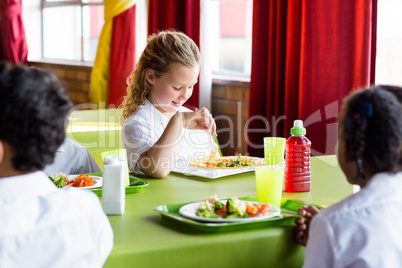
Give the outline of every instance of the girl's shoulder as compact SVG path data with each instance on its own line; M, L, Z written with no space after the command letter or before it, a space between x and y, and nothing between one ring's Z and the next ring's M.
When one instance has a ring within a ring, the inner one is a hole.
M148 100L147 103L138 106L137 108L130 116L127 120L127 124L128 122L132 122L134 120L142 119L142 118L147 120L150 116L150 112L152 107L150 107L149 102Z

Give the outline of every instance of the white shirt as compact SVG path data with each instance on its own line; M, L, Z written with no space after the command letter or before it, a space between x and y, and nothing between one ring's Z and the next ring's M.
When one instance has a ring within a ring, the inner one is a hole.
M332 206L323 210L313 218L309 230L309 236L305 252L304 267L402 267L402 233L400 225L402 221L402 173L391 175L384 173L377 173L370 181L367 186L359 192Z
M137 110L127 121L123 127L122 132L122 138L123 146L127 151L127 158L130 171L141 172L136 164L136 163L140 155L150 149L162 135L169 121L170 120L154 107L154 106L147 98L145 105L139 106ZM176 157L176 165L183 164L187 165L190 160L209 156L213 147L213 138L208 132L200 130L194 130L184 129L184 133L181 140L176 141L180 143L178 154L179 162ZM166 165L168 159L160 159L158 165ZM180 107L180 112L189 112L192 111L184 107Z
M102 267L113 246L113 233L109 222L103 211L98 197L94 193L79 189L58 189L43 172L39 171L29 174L4 178L0 178L0 266L9 268L18 267Z
M45 167L44 171L47 175L51 175L56 174L60 172L67 175L72 174L95 173L101 172L99 167L89 152L85 147L70 139L66 138L62 145L58 149L53 163Z

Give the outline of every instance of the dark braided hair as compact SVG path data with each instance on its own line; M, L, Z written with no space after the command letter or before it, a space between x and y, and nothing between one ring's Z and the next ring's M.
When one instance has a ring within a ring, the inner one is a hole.
M366 130L368 123L366 118L354 118L354 124L352 124L352 127L351 132L354 134L351 137L353 156L356 162L358 172L357 176L360 178L364 179L363 167L362 166L362 161L364 154L365 142L365 138L364 138Z
M0 63L0 140L7 142L12 148L13 153L12 164L15 169L23 172L41 170L47 165L53 162L55 154L58 148L65 139L65 119L71 107L71 102L55 75L39 69L5 63Z
M402 146L402 105L395 94L381 86L375 86L364 90L352 93L346 100L344 107L343 127L343 133L347 146L352 149L352 154L358 169L357 179L366 179L364 175L362 161L366 161L374 173L383 172L389 172L393 173L401 170L402 164L401 152Z

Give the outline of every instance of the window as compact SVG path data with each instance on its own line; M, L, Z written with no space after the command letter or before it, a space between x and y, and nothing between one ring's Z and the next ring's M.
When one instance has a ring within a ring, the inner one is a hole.
M213 34L217 50L217 57L215 57L211 67L214 74L231 75L249 77L251 73L251 53L252 31L252 8L253 2L250 0L230 0L232 1L214 0L218 1L218 5L215 5L219 11L217 13L219 17L218 22L219 27L214 27L215 29L211 29L211 34Z
M400 26L402 23L401 11L402 13L402 2L399 0L382 0L378 2L377 40L376 73L375 80L376 84L385 84L402 85L402 51L400 45L402 41L402 29Z
M42 41L41 58L46 59L56 59L80 61L92 62L95 60L96 52L100 34L104 23L104 7L101 0L42 0L41 11L42 9L42 24L41 22Z

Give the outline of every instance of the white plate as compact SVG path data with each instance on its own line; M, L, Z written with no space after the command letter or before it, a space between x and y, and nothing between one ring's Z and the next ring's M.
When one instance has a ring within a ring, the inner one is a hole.
M202 168L194 166L189 165L189 162L182 159L177 159L175 166L172 170L174 172L183 174L187 176L196 176L209 179L214 179L232 175L253 171L255 170L255 166L251 167L237 168L213 169L207 168ZM258 159L262 162L265 158L249 157L252 158Z
M191 203L183 206L179 209L179 213L183 216L194 220L205 222L221 223L232 222L244 222L262 220L274 217L280 215L281 210L277 206L271 205L271 206L270 210L271 214L257 217L239 218L209 218L203 217L196 215L196 211L198 210L199 206L199 202L194 202L196 203ZM259 206L264 203L262 203L249 201L244 201L253 204L258 204ZM222 204L226 202L226 200L221 200Z
M220 169L218 170L233 169L244 168L256 166L261 165L263 159L255 157L243 156L240 157L242 162L244 162L244 161L249 164L249 166L231 167L226 167L208 166L204 163L208 162L212 163L217 164L224 161L229 161L229 160L233 162L237 160L239 156L226 156L222 157L218 156L213 158L206 157L195 159L193 159L188 163L192 166L209 169Z
M92 175L88 176L94 180L94 184L93 186L81 187L72 187L70 188L83 189L89 189L98 188L102 187L103 183L103 178L98 176L90 176ZM70 180L71 179L78 178L76 177L80 175L68 175L68 179ZM66 187L69 188L71 187Z

